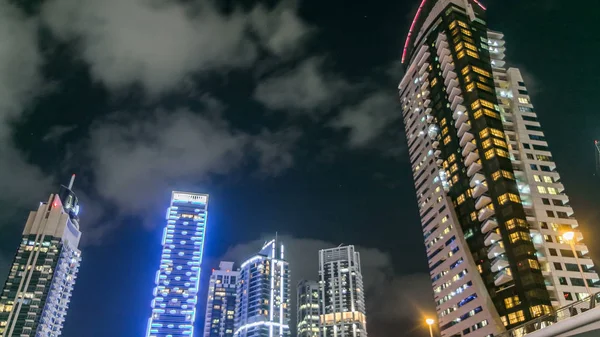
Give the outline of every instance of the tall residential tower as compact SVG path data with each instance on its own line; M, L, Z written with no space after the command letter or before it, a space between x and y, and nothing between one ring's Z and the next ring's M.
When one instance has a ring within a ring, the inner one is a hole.
M288 264L284 256L284 246L279 244L275 239L264 245L258 254L244 262L241 266L237 290L238 298L238 304L236 308L236 325L235 337L290 337L289 323L290 319L290 273Z
M208 213L207 209L208 201L208 194L203 194L173 191L171 202L166 214L167 224L164 230L162 241L162 252L160 266L155 278L154 298L151 303L152 313L148 323L146 337L188 336L194 336L194 325L196 314L197 295L199 287L203 249L205 237Z
M237 289L236 287L240 272L233 269L234 262L221 261L218 270L213 270L210 280L207 299L204 329L204 337L232 337L235 329L235 312L237 297Z
M38 210L31 212L26 223L22 239L0 297L0 336L5 337L20 336L57 337L61 334L81 258L81 254L78 248L81 235L78 220L79 204L76 196L72 191L74 175L68 187L61 186L58 194L51 194L47 202L40 203Z
M484 6L476 0L422 0L409 31L402 57L406 72L399 86L405 126L440 328L443 336L462 336L477 330L477 336L489 336L550 312L553 307L558 307L587 295L585 285L598 286L598 278L569 203L519 69L505 68L503 35L487 29ZM567 232L575 232L575 248L587 280L581 278L570 244L561 235Z
M320 319L319 312L320 306L319 283L315 281L303 280L298 283L297 290L297 337L319 337L319 325Z
M319 281L321 306L320 315L320 328L322 337L367 337L365 300L359 253L355 251L354 246L342 246L335 248L319 250Z

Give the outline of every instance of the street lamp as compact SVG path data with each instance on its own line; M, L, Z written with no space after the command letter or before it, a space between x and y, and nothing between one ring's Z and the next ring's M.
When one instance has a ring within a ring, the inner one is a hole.
M575 258L577 266L585 286L588 296L592 296L593 295L588 286L587 281L583 273L575 247L575 242L574 240L575 234L573 231L569 231L562 234L562 238L570 244L570 246Z
M432 326L435 322L435 320L430 318L427 318L425 321L429 327L430 337L433 337Z

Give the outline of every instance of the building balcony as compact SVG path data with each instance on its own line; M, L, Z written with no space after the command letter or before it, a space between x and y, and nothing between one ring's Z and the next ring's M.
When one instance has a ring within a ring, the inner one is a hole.
M426 90L429 85L429 82L425 81L424 81L420 88L422 92L423 91Z
M471 125L468 123L465 123L461 124L460 128L459 128L457 133L459 137L462 137L465 132L470 130L471 129Z
M421 48L419 51L420 56L418 56L418 63L416 64L420 65L424 63L429 58L430 54L427 50L429 49L427 48Z
M481 223L482 222L486 220L495 214L495 212L493 208L491 207L489 207L493 205L489 205L489 206L484 208L479 211L478 214L478 219Z
M429 116L431 114L432 110L431 108L427 108L425 111L425 114Z
M485 236L484 243L486 246L490 246L496 242L498 242L501 240L501 236L497 233L493 231L491 231Z
M501 68L505 65L505 61L503 60L497 59L499 60L492 60L492 66L495 68Z
M437 159L436 164L440 166L443 164L443 160L441 159Z
M463 157L467 156L468 154L476 149L476 144L475 146L474 142L469 142L463 147L462 154Z
M425 99L424 105L425 107L429 107L430 103L431 105L431 101L432 100L428 99L426 101Z
M459 111L458 118L456 119L455 126L458 130L459 129L461 125L467 121L468 120L468 116L467 112L460 113ZM456 96L459 97L461 96Z
M452 63L452 58L450 55L449 50L448 53L444 53L444 54L443 58L440 54L439 58L440 62L442 68L446 67L446 65ZM443 52L448 49L445 49L441 51Z
M439 145L439 141L435 141L432 143L432 147L434 148L437 148Z
M447 93L451 93L451 90L458 88L459 83L458 82L456 79L451 79L450 82L449 80L447 85L446 83L447 88L446 89ZM450 74L455 74L454 72L450 72Z
M502 254L495 258L491 263L491 268L493 272L499 271L509 266L509 264L507 258Z
M424 75L426 71L429 66L429 63L425 62L427 63L424 63L421 67L419 71L419 75Z
M492 201L490 197L484 194L485 195L481 195L476 201L475 206L477 210L479 210L485 207L491 203Z
M442 75L445 79L447 77L449 72L454 71L454 64L452 63L447 63L445 67L443 67Z
M448 87L451 80L456 80L457 76L456 72L452 71L454 72L449 73L447 77L445 78L444 83L447 87ZM457 83L458 85L458 82Z
M435 157L439 157L441 154L441 150L436 150L434 153Z
M461 105L464 101L464 99L460 96L456 96L451 102L451 108L454 112L460 103ZM463 110L461 111L466 111L464 110Z
M440 55L443 48L449 49L449 46L446 40L445 39L441 39L439 43L437 43L437 48L436 50L438 55Z
M436 39L436 45L438 45L443 41L447 41L446 35L442 33L440 35L439 33Z
M428 123L431 123L433 120L433 116L429 115L427 115L426 119Z
M426 90L422 91L422 97L429 97L430 92L429 90Z
M493 259L502 254L506 252L505 251L502 241L498 241L491 245L491 246L488 251L488 257L489 259Z
M482 168L482 167L481 163L477 162L474 162L468 167L467 174L470 178L471 177L476 173L479 172Z
M474 139L474 135L472 133L468 132L466 132L461 138L459 143L461 147L463 147L465 146L467 142L469 142Z
M473 162L478 160L479 158L479 156L477 152L475 151L471 152L470 152L465 159L465 166L470 166ZM466 123L462 125L467 125Z
M445 49L441 49L441 50L438 54L440 60L443 60L446 55L451 55L451 53L449 49L447 48L443 48Z
M481 228L482 233L484 233L484 234L498 227L498 223L496 219L494 218L490 218L486 220L485 220L482 225Z
M487 181L486 183L485 181L475 186L475 188L473 188L473 190L472 194L473 198L477 198L481 196L484 193L488 191Z
M509 282L513 280L513 277L510 271L510 268L505 268L500 271L494 278L494 282L496 286L500 286L501 285Z
M449 101L450 101L454 100L457 96L461 94L461 90L457 87L459 86L455 86L449 93Z

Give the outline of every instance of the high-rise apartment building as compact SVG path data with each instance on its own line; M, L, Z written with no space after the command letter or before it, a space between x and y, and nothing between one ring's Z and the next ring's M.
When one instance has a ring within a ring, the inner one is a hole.
M57 337L61 334L82 254L78 248L81 235L78 220L79 205L77 196L72 192L74 175L68 187L61 186L59 193L50 195L48 201L40 203L37 211L32 211L27 220L21 241L0 297L0 336L5 337L20 336Z
M322 337L367 337L365 300L359 252L355 251L354 246L342 246L335 248L319 250L319 280L321 308L320 313L320 328Z
M233 269L234 262L221 261L218 270L213 270L210 279L207 300L204 329L204 337L232 337L235 329L235 312L237 297L237 282L239 278L239 271Z
M258 254L245 261L241 266L237 290L238 298L238 304L236 308L236 325L235 337L290 337L289 323L290 319L290 270L284 255L284 246L279 244L275 239L264 245Z
M315 281L303 280L298 283L297 290L297 337L319 337L319 324L320 320L319 311L320 306L319 283Z
M151 303L152 313L148 323L146 337L187 336L194 336L194 325L196 314L197 295L199 287L203 249L206 231L208 211L208 194L203 194L174 191L166 215L167 223L163 233L162 244L162 252L159 269L156 274L156 286L153 292L154 298Z
M516 68L505 68L503 35L487 29L484 6L476 0L423 0L411 25L402 56L406 71L399 88L405 126L440 328L442 336L462 336L477 330L477 336L489 336L550 312L553 309L586 295L586 282L592 290L599 282L570 205L520 73ZM577 258L571 253L570 243L563 239L563 233L574 232Z

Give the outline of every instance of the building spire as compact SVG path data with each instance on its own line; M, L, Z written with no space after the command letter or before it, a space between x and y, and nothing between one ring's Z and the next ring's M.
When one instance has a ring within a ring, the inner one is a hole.
M76 176L76 174L73 174L70 181L68 188L69 190L73 190L72 189Z

